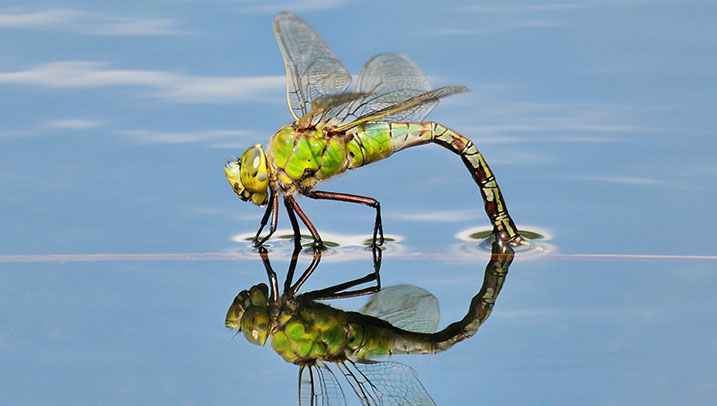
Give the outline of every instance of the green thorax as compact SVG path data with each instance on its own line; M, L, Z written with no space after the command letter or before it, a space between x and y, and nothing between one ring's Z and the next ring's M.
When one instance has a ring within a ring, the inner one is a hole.
M267 157L271 167L271 186L285 194L309 191L320 181L341 173L347 169L359 167L387 157L398 150L432 141L435 132L434 123L400 123L376 122L358 125L344 132L335 133L322 129L298 129L291 125L281 128L273 137L267 151Z
M391 353L397 329L380 319L354 312L346 312L320 303L291 301L283 306L278 315L277 322L271 332L271 345L286 361L302 365L313 364L318 360L337 362L348 359L355 360L364 360L387 355Z
M291 126L286 126L279 130L273 137L266 154L272 170L272 187L277 188L286 195L310 190L317 182L343 172L348 168L348 154L346 144L350 137L343 133L329 136L319 129L298 130Z

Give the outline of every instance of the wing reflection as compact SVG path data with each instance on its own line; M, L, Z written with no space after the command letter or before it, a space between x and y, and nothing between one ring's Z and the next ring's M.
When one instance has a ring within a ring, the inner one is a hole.
M497 239L493 243L482 287L472 299L466 315L462 319L450 324L440 331L435 331L439 315L436 297L416 286L402 285L380 289L381 249L373 248L373 270L363 277L325 288L298 294L300 288L317 268L321 260L321 251L314 251L311 263L294 282L294 276L301 246L294 250L283 288L283 294L279 294L278 280L265 249L259 250L270 284L259 284L238 294L226 315L226 327L241 331L250 342L262 346L269 340L273 349L287 361L299 365L299 400L301 405L341 405L346 403L343 390L336 377L342 375L363 405L434 405L433 401L410 367L394 362L380 361L387 356L398 354L430 354L443 351L472 336L489 316L502 287L514 254L509 244ZM357 312L340 310L318 301L371 294L369 301Z

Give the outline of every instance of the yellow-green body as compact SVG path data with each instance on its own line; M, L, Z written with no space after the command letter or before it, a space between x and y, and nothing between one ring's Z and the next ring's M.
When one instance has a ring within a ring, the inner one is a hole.
M347 159L349 155L347 145L351 137L345 134L327 135L320 129L299 131L290 126L286 126L279 130L272 138L267 151L270 171L270 186L286 195L310 190L320 181L341 173L347 169L348 165Z
M291 125L281 128L272 138L267 151L267 158L270 168L270 184L277 190L284 194L304 193L312 189L318 182L342 173L348 169L356 168L388 157L396 151L411 146L429 142L433 139L434 123L400 123L378 122L358 125L345 132L332 132L321 129L298 129Z
M299 129L294 125L284 126L273 136L266 152L269 171L269 186L273 191L286 195L310 192L319 182L352 169L383 159L405 148L432 142L442 146L461 156L464 164L469 170L480 189L487 212L499 237L517 242L521 240L517 228L508 214L502 195L492 172L482 155L470 140L440 124L433 122L369 122L357 125L344 132L334 132L325 128L309 129Z
M313 301L302 302L293 300L284 303L279 311L269 335L272 348L287 361L301 365L312 365L318 361L337 362L348 360L361 361L374 359L393 354L416 353L427 353L434 352L434 347L431 343L430 334L415 333L398 328L383 320L356 312L344 311Z

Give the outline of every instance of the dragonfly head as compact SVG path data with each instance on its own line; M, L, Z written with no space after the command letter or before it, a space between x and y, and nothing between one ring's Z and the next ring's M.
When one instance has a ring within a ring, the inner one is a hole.
M228 162L225 166L225 173L227 178L236 194L244 201L250 201L259 206L267 205L268 199L269 171L266 156L261 144L257 144L245 151L239 159Z
M226 327L242 331L247 339L251 343L262 346L265 344L270 326L270 321L268 305L268 289L267 285L262 283L254 286L250 289L241 291L234 300L228 311L225 322Z

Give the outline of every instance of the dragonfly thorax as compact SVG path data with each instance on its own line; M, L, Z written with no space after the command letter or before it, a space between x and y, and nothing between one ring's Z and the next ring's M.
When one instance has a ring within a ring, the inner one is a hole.
M283 195L291 195L295 193L305 193L313 189L316 184L321 181L343 172L348 168L349 162L347 148L347 143L352 137L344 132L330 132L321 127L313 128L302 128L296 125L288 125L276 132L267 148L267 158L272 176L272 188Z
M269 169L267 163L267 159L261 144L257 144L245 151L243 155L237 160L228 162L225 166L225 173L227 178L236 194L244 201L250 201L258 206L262 206L266 205L268 201Z

